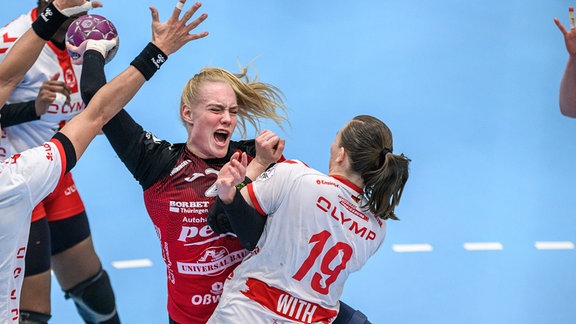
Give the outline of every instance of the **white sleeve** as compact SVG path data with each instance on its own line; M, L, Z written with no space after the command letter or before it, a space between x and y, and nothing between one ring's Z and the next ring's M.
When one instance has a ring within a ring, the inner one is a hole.
M250 198L254 206L260 213L269 215L275 212L282 203L285 197L294 183L295 179L297 178L298 170L304 166L301 162L294 160L288 160L275 165L263 173L254 181L248 187Z
M65 163L63 163L64 151L60 143L48 142L41 146L33 148L12 156L3 162L2 171L2 184L4 187L2 191L7 194L14 193L19 193L28 196L29 203L36 205L50 193L54 190L59 180L63 176L65 169Z

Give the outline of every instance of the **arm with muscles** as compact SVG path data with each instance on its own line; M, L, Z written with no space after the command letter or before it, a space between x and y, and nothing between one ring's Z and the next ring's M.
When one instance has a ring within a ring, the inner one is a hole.
M6 104L2 108L2 113L0 116L0 127L7 127L39 119L42 114L46 113L51 104L59 97L60 97L63 102L69 102L70 91L68 86L62 81L57 81L60 74L58 72L43 83L36 99L31 101L18 103Z
M169 55L175 52L190 41L206 37L208 33L191 34L189 33L207 18L205 13L187 25L188 21L200 7L201 3L196 3L184 14L182 19L178 18L182 10L176 8L170 18L164 23L159 22L157 10L151 6L153 39L146 47L134 60L129 67L101 88L94 96L84 111L70 121L61 131L74 145L78 160L91 141L100 131L102 127L130 101L145 82L152 77ZM186 0L180 0L183 5Z
M564 37L566 49L567 49L569 56L561 81L560 87L559 98L560 109L562 114L569 117L576 117L576 30L572 25L569 32L556 17L554 20L557 26L562 33Z
M103 6L99 1L86 2L86 0L56 0L43 11L32 25L32 28L22 35L11 49L2 63L0 63L0 106L3 106L10 94L37 59L44 45L70 16L77 13L87 11L94 8Z

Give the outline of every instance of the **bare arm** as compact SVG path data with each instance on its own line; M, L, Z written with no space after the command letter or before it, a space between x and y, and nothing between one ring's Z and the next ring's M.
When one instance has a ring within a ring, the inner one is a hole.
M81 157L88 145L106 123L124 107L134 96L146 81L144 75L135 66L130 66L124 71L100 89L91 100L85 110L70 121L60 132L70 139L76 151L77 159ZM154 8L150 8L152 15L153 43L166 55L170 55L178 50L189 41L205 37L209 34L205 32L194 34L189 33L208 17L205 13L187 25L188 22L202 4L196 3L180 18L181 10L176 8L169 20L161 24L158 19L158 11ZM185 0L179 0L184 5Z
M22 79L25 74L35 62L47 40L42 38L31 28L20 37L0 65L0 107L4 105L10 94L17 85ZM86 0L55 0L54 5L59 9L68 10L86 3ZM95 1L90 3L92 7L102 7L101 2ZM37 19L43 19L40 15Z
M564 73L561 80L559 96L559 102L561 113L566 116L572 117L576 117L576 29L572 28L568 31L559 20L557 17L554 20L557 26L564 36L565 43L569 56Z

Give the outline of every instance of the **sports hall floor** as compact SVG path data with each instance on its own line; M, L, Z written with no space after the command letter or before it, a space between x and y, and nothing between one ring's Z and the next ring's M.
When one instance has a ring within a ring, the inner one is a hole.
M210 31L209 38L192 43L173 56L125 109L158 137L176 142L185 140L185 132L178 118L179 94L186 80L204 66L220 66L237 72L237 61L245 64L254 59L261 80L278 86L286 96L291 124L282 134L287 140L286 157L300 159L320 170L327 171L328 148L338 129L356 114L372 114L386 121L395 135L395 153L404 153L412 159L410 178L397 213L402 221L388 223L387 239L375 257L348 281L342 299L365 312L373 323L560 324L576 322L576 120L559 115L558 88L567 57L562 36L553 23L554 16L568 24L568 6L576 3L563 0L530 1L510 0L463 1L459 0L416 1L410 0L323 1L205 0L203 8L210 16L200 29ZM158 241L144 208L140 188L125 169L102 136L94 142L73 172L87 209L97 250L111 276L121 316L125 323L167 323L165 276ZM121 44L117 57L106 66L109 78L123 70L150 39L149 5L159 8L161 20L166 20L177 0L103 1L105 7L95 12L111 19L120 31ZM55 280L53 288L53 324L81 322L71 302L63 299ZM35 5L35 0L12 1L0 14L4 24Z

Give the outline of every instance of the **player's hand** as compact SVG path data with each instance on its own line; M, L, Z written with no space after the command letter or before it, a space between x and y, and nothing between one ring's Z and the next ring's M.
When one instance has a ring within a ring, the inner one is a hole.
M99 1L77 0L54 0L54 4L59 11L66 16L70 17L76 14L86 12L94 8L102 7L102 3Z
M244 181L246 174L247 160L247 156L245 152L241 153L237 152L232 155L230 162L226 163L219 172L218 177L216 182L216 186L219 198L226 204L228 204L232 202L236 193L236 185Z
M558 18L554 18L554 21L557 26L562 33L564 37L566 47L568 52L570 56L576 56L576 29L572 27L568 31L563 25Z
M189 23L188 22L201 6L201 2L196 2L191 8L184 13L180 20L180 15L182 11L181 7L185 4L186 0L179 0L171 16L166 22L162 23L159 20L159 15L157 9L150 7L152 18L152 43L155 45L167 55L174 53L184 45L190 41L206 37L209 33L205 31L200 33L191 34L190 32L203 22L207 18L207 14L203 14L199 17Z
M285 145L285 140L281 138L273 132L269 130L263 130L257 135L255 139L256 147L256 156L254 160L255 161L260 164L266 169L269 165L278 161L282 155Z
M57 73L50 77L49 80L43 82L42 86L41 86L37 97L35 101L35 105L36 115L40 116L46 113L52 103L56 103L60 106L70 103L70 90L68 86L62 81L57 81L61 73Z

